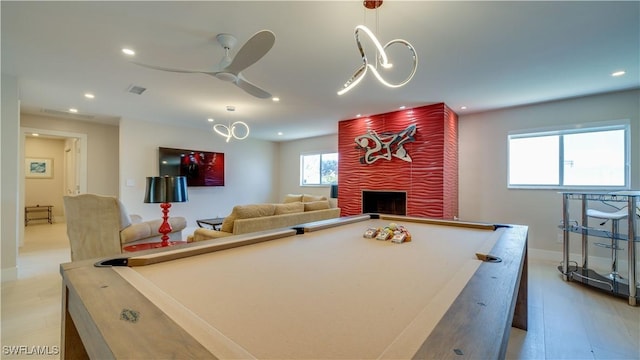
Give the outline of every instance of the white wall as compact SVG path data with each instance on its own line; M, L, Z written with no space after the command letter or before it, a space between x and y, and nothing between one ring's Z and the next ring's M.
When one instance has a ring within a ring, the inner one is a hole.
M338 152L338 135L331 135L285 142L280 143L279 154L281 180L278 187L279 199L283 199L286 194L300 194L304 193L309 194L320 195L329 197L330 191L330 186L300 186L300 155L305 153L334 152ZM336 133L337 131L337 123L336 125Z
M1 170L0 193L1 197L0 218L0 262L2 282L17 279L17 256L19 237L21 233L16 225L18 220L20 184L18 180L21 175L18 163L19 159L19 127L20 123L19 106L19 95L17 78L3 73L1 77L1 98L0 145L1 151L0 156Z
M130 214L139 214L145 219L159 218L161 214L159 204L147 204L143 202L147 176L159 176L158 147L162 147L221 152L225 154L225 187L189 187L188 191L189 201L185 203L173 203L169 216L183 216L187 218L188 227L195 227L197 219L227 216L235 205L259 202L274 202L278 200L278 194L274 191L280 178L278 170L278 147L276 143L252 139L241 140L232 140L227 144L221 136L209 131L203 131L191 128L172 126L131 119L122 119L120 126L120 197ZM189 235L188 231L182 235Z
M631 120L631 168L632 188L640 190L640 90L621 92L559 101L464 116L459 117L459 198L460 218L470 220L523 224L529 225L529 248L561 252L561 244L557 241L558 235L557 227L562 217L562 199L557 190L525 190L507 189L507 136L509 131L563 125L626 119ZM578 242L573 242L571 252L580 253Z

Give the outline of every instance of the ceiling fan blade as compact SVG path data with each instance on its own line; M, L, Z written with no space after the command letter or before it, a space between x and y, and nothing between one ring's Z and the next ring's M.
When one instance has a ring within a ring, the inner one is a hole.
M224 69L226 72L230 72L236 74L250 66L263 57L273 46L275 42L275 37L274 33L268 30L262 30L251 37L242 47L237 53L231 63Z
M234 83L239 87L249 94L259 98L271 98L271 94L253 84L249 82L239 73L237 79Z
M156 70L167 71L167 72L186 73L199 73L208 74L214 76L216 72L214 71L210 71L190 70L180 69L170 68L152 65L140 63L139 62L131 61L133 63L140 66Z

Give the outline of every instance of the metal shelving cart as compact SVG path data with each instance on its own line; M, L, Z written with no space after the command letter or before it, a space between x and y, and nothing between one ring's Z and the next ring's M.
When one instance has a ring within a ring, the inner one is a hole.
M620 297L628 298L629 304L635 306L640 304L640 285L638 285L636 247L640 237L636 234L638 227L638 221L640 210L637 209L640 204L640 191L620 191L611 193L589 192L562 192L563 200L563 209L562 222L560 226L563 232L563 261L558 268L565 281L575 281L613 294ZM611 231L589 227L589 201L620 203L622 208L626 205L626 215L624 219L627 223L627 233L621 233L616 230L617 226L613 226ZM604 246L612 249L612 273L608 276L604 276L589 268L588 260L589 250L589 237L606 238L611 240L611 244ZM577 233L581 234L582 255L580 264L570 265L569 256L570 233ZM622 276L616 276L618 242L626 242L628 259L628 272L626 279ZM580 200L582 208L580 223L570 220L569 211L569 200Z

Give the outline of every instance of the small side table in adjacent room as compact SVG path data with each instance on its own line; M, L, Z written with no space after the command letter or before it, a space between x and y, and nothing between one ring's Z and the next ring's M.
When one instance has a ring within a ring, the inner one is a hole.
M53 224L52 210L53 206L51 205L38 205L34 206L25 206L25 227L30 221L39 220L47 220L48 224Z

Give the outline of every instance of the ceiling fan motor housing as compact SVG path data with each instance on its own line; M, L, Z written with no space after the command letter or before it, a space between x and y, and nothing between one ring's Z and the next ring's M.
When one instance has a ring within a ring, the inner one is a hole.
M237 76L231 73L227 72L220 72L215 74L215 77L221 80L230 82L234 82L237 80Z
M236 46L237 42L237 40L233 35L225 33L221 33L216 36L217 40L224 49L232 49Z

